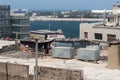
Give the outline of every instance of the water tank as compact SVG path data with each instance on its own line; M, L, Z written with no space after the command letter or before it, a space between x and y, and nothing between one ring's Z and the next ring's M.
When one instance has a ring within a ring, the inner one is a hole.
M52 49L52 53L53 57L58 58L72 58L73 57L74 49L73 47L56 47Z
M97 45L92 45L85 47L88 49L96 49L100 50L100 47Z
M55 47L73 47L73 42L69 41L65 41L61 42L55 42Z
M77 59L86 60L95 60L93 61L98 60L99 60L100 54L100 53L99 49L96 49L92 48L94 49L88 48L80 48L78 49L77 50Z

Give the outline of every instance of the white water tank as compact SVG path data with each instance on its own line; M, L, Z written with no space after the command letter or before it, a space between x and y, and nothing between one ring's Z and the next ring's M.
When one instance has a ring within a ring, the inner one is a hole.
M93 61L99 60L100 54L100 53L99 49L95 49L87 48L81 48L77 49L77 59L86 60L95 60Z
M53 57L58 58L72 58L73 57L74 49L73 47L56 47L52 49L52 53Z

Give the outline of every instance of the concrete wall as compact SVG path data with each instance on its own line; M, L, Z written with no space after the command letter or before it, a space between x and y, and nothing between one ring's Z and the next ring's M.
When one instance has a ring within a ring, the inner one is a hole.
M43 67L39 67L38 71L39 73L39 80L83 80L83 71L82 70L78 70L64 69L57 68Z
M0 80L33 80L33 76L30 76L29 73L29 66L27 65L11 64L12 63L2 63L1 61L0 66Z
M108 65L107 63L108 67L108 68L113 69L120 69L120 45L113 45L109 47L108 50Z
M0 73L5 73L6 75L6 63L4 63L0 62Z
M115 34L116 35L116 39L119 39L120 41L120 35L119 37L120 33L120 28L117 28L117 26L115 30L115 27L112 27L110 28L112 29L108 28L110 26L105 26L105 27L102 25L100 25L98 26L102 28L94 28L92 27L98 23L84 23L80 24L80 25L80 38L83 39L84 39L84 32L88 32L88 39L91 40L96 40L94 36L94 33L102 33L102 38L104 38L100 41L107 41L107 34ZM103 29L103 27L104 27L104 28ZM114 29L113 30L113 28L114 28Z
M37 79L42 80L83 80L83 71L81 70L63 69L59 68L41 67L38 67L38 72L39 78ZM27 65L14 64L8 63L4 63L0 62L0 80L34 80L34 75L29 75L29 66Z
M13 64L9 63L7 64L8 70L8 75L14 76L18 76L26 78L30 77L29 76L29 66L27 65Z

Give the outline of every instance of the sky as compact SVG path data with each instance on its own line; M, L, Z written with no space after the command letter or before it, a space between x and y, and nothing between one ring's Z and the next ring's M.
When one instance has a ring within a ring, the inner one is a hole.
M118 1L120 1L120 0L0 0L0 4L3 5L9 5L12 7L10 8L17 9L21 9L36 10L65 10L69 9L72 10L70 9L81 10L85 10L100 9L112 9L112 5L116 3Z

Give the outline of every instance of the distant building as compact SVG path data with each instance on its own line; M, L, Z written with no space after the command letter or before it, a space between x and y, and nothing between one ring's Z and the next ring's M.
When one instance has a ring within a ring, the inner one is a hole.
M26 9L11 9L11 11L10 15L13 16L23 16L28 14L28 10Z
M70 11L62 11L61 14L70 14Z
M91 10L92 13L104 13L106 11L106 13L111 13L112 11L113 10Z
M68 15L64 15L65 18L66 16L66 18L70 16Z
M27 14L29 12L25 9L14 9L13 11L12 9L11 16L11 24L12 36L10 37L22 39L27 39L29 36L29 25L30 27L29 18Z
M27 15L27 13L28 11L24 9L20 9L12 10L11 15L10 14L10 6L8 5L0 5L0 38L6 38L10 37L15 38L17 37L21 39L28 38L29 34L29 28L30 24L29 23L29 19Z
M107 20L106 22L105 16L106 18L105 14L104 17L103 22L95 23L84 23L80 24L80 38L83 39L93 40L102 41L108 42L113 41L120 40L120 15L119 10L120 12L120 6L119 4L115 4L114 6L113 4L113 9L111 14L108 16Z
M120 12L120 4L116 3L118 4L113 5L113 10L112 8L113 14L119 14Z
M9 37L11 33L10 19L10 6L8 5L0 5L0 37Z

